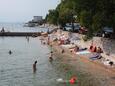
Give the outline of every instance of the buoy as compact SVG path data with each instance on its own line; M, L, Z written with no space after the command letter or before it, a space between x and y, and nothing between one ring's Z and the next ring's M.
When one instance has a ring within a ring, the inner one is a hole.
M77 79L76 77L73 77L69 80L70 84L75 84Z

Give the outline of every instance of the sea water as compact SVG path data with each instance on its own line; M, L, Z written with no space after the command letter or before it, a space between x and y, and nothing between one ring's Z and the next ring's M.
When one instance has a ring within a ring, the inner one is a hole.
M0 86L58 86L60 85L56 82L56 78L57 79L63 75L57 71L59 70L56 70L49 61L48 58L48 54L50 51L47 45L42 45L40 39L39 41L39 37L33 38L31 37L30 36L28 40L26 37L0 37ZM23 31L30 32L40 31L44 31L48 30L46 28L42 28L42 29L38 27L32 28L27 27L23 27L22 24L12 24L6 23L8 24L0 24L1 29L3 27L4 27L6 31L19 31L19 32ZM32 66L34 62L34 61L38 61L37 65L37 69L36 73L33 73ZM12 52L12 54L9 54L10 49Z

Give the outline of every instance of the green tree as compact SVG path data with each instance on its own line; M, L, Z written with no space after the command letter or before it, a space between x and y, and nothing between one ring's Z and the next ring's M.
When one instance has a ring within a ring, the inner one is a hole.
M115 33L115 0L61 0L61 3L57 6L55 10L53 10L49 11L49 13L46 18L48 22L53 24L57 24L57 23L63 26L67 23L75 22L75 20L73 18L74 15L78 15L77 16L76 22L77 21L83 26L84 26L89 29L88 32L88 34L91 34L96 32L100 30L104 27L106 26L107 27L113 27Z
M102 30L102 29L104 26L104 21L103 23L104 19L104 13L100 12L96 13L93 17L92 28L94 32L98 32L98 31Z
M57 10L49 10L49 14L47 14L46 19L46 20L48 23L57 25L58 23L58 17L59 15Z
M86 11L82 11L80 14L80 24L83 26L88 27L86 28L90 27L92 21L90 20L92 20L91 16L91 12Z

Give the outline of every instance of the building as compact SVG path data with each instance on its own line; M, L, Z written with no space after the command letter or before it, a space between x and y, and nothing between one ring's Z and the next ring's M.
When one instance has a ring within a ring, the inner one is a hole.
M43 20L42 16L34 16L32 21L35 22L41 22Z
M33 16L33 18L30 22L29 20L27 24L26 22L24 26L30 27L34 27L40 25L44 24L43 23L43 19L42 16Z

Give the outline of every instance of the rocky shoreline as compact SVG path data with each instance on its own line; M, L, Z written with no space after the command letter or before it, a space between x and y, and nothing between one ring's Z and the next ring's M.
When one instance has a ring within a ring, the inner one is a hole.
M115 82L115 71L114 67L110 67L105 65L100 62L100 60L94 60L96 61L89 60L88 55L77 55L71 52L70 51L70 50L59 45L58 41L53 39L54 38L60 35L59 32L57 32L50 34L50 41L49 43L48 43L51 48L53 48L50 50L54 52L54 56L53 57L54 59L53 64L56 64L64 65L64 67L62 66L63 71L66 72L70 71L69 73L71 74L67 75L69 74L66 75L70 77L69 78L71 77L69 76L75 75L78 77L78 86L114 86ZM45 39L47 43L49 39L48 39L49 37L46 37ZM67 32L63 32L64 36L65 35L69 34ZM64 48L64 53L62 53L62 51ZM58 59L58 63L57 64L57 59ZM52 36L54 37L51 38L51 36ZM55 62L56 60L56 63Z

